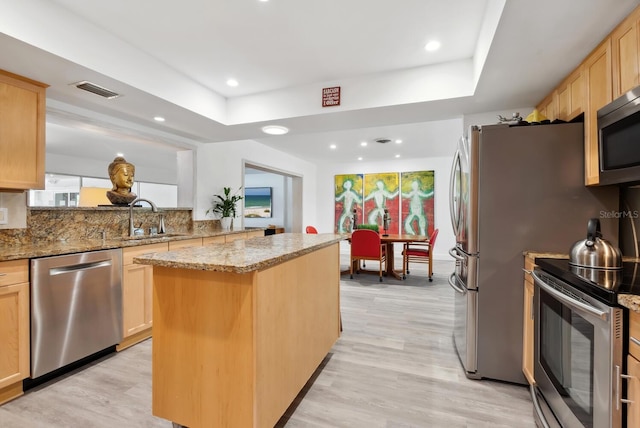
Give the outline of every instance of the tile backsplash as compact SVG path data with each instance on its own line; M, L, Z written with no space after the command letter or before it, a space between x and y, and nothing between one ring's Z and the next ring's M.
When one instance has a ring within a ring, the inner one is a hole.
M129 235L129 209L125 207L107 207L75 208L26 208L26 228L5 228L0 230L0 245L27 244L43 241L96 239L100 239L104 231L106 239L116 239ZM178 208L162 209L157 213L153 213L150 209L136 208L134 212L134 226L143 228L148 235L150 227L158 227L161 213L163 215L167 233L206 233L220 228L218 220L201 221L193 222L192 217L192 209Z

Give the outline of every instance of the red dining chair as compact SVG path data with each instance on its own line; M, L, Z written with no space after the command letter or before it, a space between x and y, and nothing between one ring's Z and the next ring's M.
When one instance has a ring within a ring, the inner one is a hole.
M352 232L351 239L350 270L350 278L353 279L354 263L358 263L356 266L359 266L360 260L373 260L379 262L379 279L382 283L382 276L384 271L386 271L386 262L387 248L386 243L382 243L379 233L368 229L357 229ZM384 262L385 269L382 268Z
M405 243L403 253L403 279L406 278L405 272L409 274L409 262L420 263L428 263L428 278L431 283L432 281L433 270L432 267L432 254L433 250L439 230L440 229L435 229L427 242L415 242Z
M306 229L306 233L309 234L318 234L318 232L316 228L312 226L307 226Z

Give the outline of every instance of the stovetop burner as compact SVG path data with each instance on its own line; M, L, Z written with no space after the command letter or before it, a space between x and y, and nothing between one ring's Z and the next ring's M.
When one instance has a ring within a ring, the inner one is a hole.
M640 262L623 262L622 270L614 271L606 271L597 269L591 270L582 268L578 269L570 265L568 259L536 258L536 264L545 271L561 279L584 292L608 304L617 304L617 294L635 294L640 295Z

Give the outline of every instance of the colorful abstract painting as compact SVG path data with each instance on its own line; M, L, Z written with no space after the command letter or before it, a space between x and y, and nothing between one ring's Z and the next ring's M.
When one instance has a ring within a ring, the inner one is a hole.
M413 172L405 172L401 173L401 196L402 202L401 206L402 214L402 233L407 234L430 236L434 228L434 171L417 171Z
M386 233L397 234L399 230L399 174L397 173L387 173L365 174L364 179L364 218L363 223L372 224L378 224L380 231ZM390 216L390 223L388 230L383 230L384 209L387 209Z
M335 202L335 233L347 233L352 231L354 213L357 219L355 223L360 224L362 220L363 210L362 202L363 202L363 174L346 174L335 176L334 198Z

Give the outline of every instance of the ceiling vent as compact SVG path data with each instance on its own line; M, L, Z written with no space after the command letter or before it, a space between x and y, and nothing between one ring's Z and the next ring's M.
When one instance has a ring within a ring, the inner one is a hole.
M390 142L392 140L384 138L378 138L380 139L376 139L375 142L382 144L386 144Z
M71 84L81 90L87 91L108 99L112 99L121 96L121 95L115 92L100 86L88 81L82 81Z

